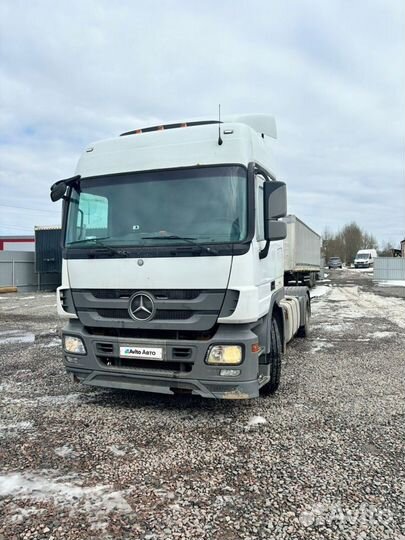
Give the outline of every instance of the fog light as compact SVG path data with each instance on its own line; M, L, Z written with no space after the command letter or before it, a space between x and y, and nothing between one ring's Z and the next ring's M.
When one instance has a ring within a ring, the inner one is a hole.
M81 338L73 336L63 336L63 347L66 352L74 354L79 354L83 355L86 354L86 350L83 342Z
M240 375L241 371L242 370L232 369L221 369L220 372L220 376L224 376L235 377Z
M242 362L242 347L238 345L216 345L211 347L208 354L207 363L210 364L222 364L237 365Z
M80 359L76 357L66 355L65 358L66 362L68 362L74 364L78 364L80 361Z

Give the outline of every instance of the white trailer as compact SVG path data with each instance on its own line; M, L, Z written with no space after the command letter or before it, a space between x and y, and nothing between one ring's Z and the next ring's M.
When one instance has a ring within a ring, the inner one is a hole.
M320 272L321 250L321 236L302 221L294 215L289 215L281 219L287 226L287 235L283 242L284 254L284 268L285 284L298 283L306 284L310 287L314 286Z
M51 200L63 199L63 249L62 282L57 298L59 313L70 318L62 333L63 363L72 380L88 385L174 394L185 393L220 399L244 399L256 397L262 392L273 392L279 387L282 357L286 343L296 335L305 336L309 323L310 299L307 287L284 287L283 241L287 226L278 219L287 215L286 184L276 180L273 170L272 140L276 135L274 118L263 115L244 115L221 122L211 119L137 129L112 139L91 144L81 157L74 177L56 182L51 189Z

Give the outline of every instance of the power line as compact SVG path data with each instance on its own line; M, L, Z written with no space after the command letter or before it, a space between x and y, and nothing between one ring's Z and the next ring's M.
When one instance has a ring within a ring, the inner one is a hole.
M61 212L58 210L41 210L30 207L26 207L16 206L12 205L0 204L0 207L2 207L18 209L30 210L34 212L35 213L52 213Z

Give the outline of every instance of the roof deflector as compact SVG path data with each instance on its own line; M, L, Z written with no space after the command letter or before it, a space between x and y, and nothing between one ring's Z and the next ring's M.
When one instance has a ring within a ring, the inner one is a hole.
M243 114L239 115L233 115L224 117L224 122L229 122L242 123L247 125L257 132L266 135L275 139L277 139L277 131L275 119L273 116L265 114Z
M264 114L242 114L240 115L231 115L227 116L221 121L208 119L202 120L194 120L187 122L182 122L166 124L162 124L157 126L150 126L145 128L137 129L122 133L121 136L144 133L163 130L179 128L222 123L242 123L250 127L259 134L263 134L276 139L277 137L277 132L275 119L273 116Z

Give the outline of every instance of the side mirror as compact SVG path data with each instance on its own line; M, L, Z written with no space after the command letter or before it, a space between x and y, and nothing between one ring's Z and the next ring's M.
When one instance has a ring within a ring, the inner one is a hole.
M286 223L277 221L280 218L285 216L287 212L287 201L286 184L278 181L266 181L264 184L264 217L265 221L264 226L264 233L266 241L274 241L286 238L287 232Z
M265 221L276 219L286 216L287 212L287 198L286 185L284 182L274 181L266 181L264 184L264 215Z
M59 181L52 185L50 189L51 189L50 197L53 203L61 199L64 195L66 191L67 186L65 182L63 181Z
M267 220L265 223L264 233L265 239L269 241L273 241L282 240L286 238L287 234L287 228L286 223L280 221L274 220Z
M53 184L50 189L51 190L50 197L53 203L57 201L64 197L67 187L70 186L79 185L81 178L80 174L75 176L67 179L58 181Z

